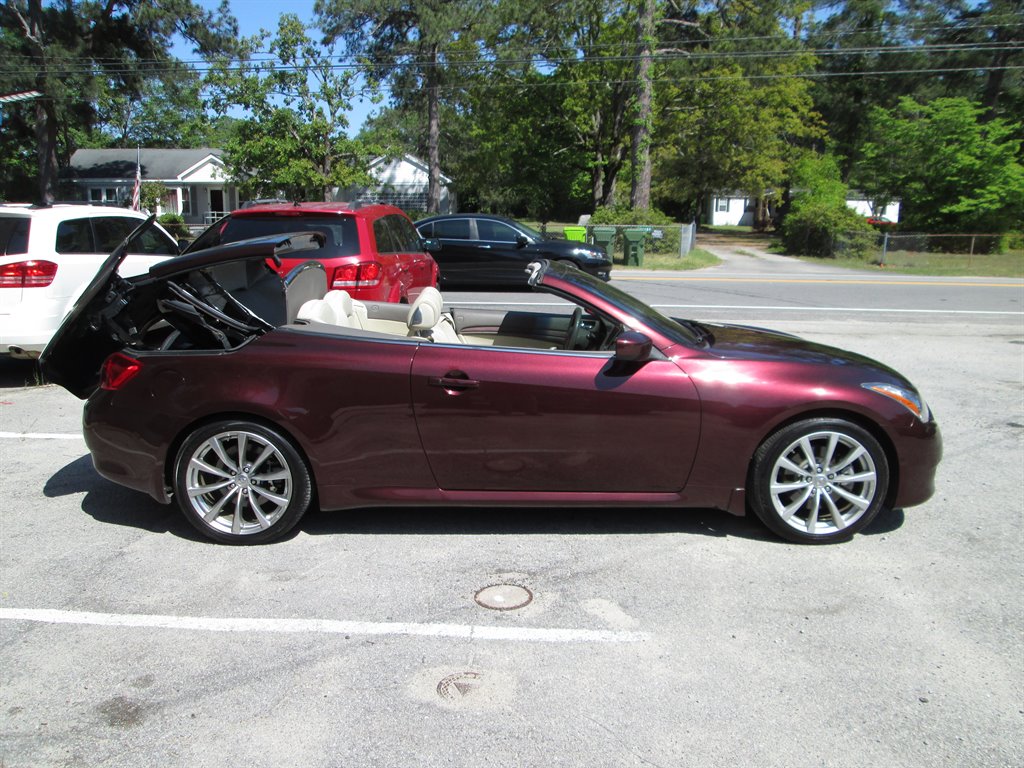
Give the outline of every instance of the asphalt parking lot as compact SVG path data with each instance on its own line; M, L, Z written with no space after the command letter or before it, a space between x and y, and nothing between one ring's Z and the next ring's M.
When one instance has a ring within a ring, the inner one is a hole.
M712 511L615 510L403 509L309 514L294 536L268 547L231 548L201 541L176 511L97 477L78 434L80 401L8 365L0 377L0 767L19 766L823 766L1024 765L1024 538L1024 322L939 316L903 325L874 315L839 319L793 313L771 326L864 353L897 367L920 387L942 424L945 452L935 497L923 506L886 514L850 543L823 548L780 543L752 521ZM495 583L523 587L533 598L522 608L491 611L473 597ZM636 436L616 436L628 451Z

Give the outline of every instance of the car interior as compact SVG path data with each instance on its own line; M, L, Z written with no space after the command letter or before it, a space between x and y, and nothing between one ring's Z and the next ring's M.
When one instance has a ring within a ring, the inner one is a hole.
M322 263L311 261L298 265L283 280L262 262L250 260L224 263L162 280L141 281L131 286L133 300L117 303L123 309L107 319L132 349L167 350L234 349L275 328L331 335L352 335L408 339L424 342L533 349L601 352L612 349L621 324L577 306L572 312L534 312L481 309L446 309L441 293L434 287L423 288L412 304L356 301L345 290L327 290L327 277Z

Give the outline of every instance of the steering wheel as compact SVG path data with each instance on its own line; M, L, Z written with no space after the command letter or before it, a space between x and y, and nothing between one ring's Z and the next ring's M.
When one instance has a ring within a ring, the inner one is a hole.
M571 350L575 348L575 344L581 322L583 311L582 307L577 306L574 310L570 319L563 348L566 350Z

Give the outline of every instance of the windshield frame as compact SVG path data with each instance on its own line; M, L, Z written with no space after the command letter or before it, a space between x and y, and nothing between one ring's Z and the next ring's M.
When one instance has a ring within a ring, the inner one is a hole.
M635 318L639 323L669 340L695 348L702 348L704 340L682 324L619 288L580 270L548 261L536 287L576 302L585 301L587 294L594 294L617 311L624 318ZM563 291L545 282L545 277L549 274L561 280L579 287L579 292ZM643 332L643 328L627 325L632 330Z

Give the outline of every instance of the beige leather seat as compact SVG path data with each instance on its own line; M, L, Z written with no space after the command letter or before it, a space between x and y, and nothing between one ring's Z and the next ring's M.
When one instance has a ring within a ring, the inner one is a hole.
M350 327L366 328L367 311L365 305L361 302L353 300L346 290L335 289L326 293L323 298L334 309L336 316L347 318Z
M425 287L410 308L407 321L410 336L418 336L428 338L433 341L443 343L464 343L458 334L451 316L443 312L443 299L441 294L435 287Z
M314 299L306 302L298 309L297 320L316 322L344 327L355 327L348 316L338 311L326 299Z

